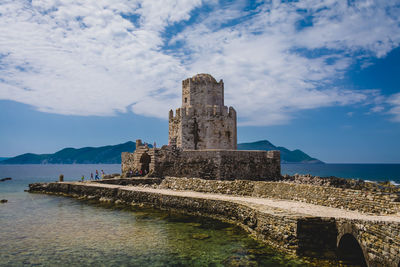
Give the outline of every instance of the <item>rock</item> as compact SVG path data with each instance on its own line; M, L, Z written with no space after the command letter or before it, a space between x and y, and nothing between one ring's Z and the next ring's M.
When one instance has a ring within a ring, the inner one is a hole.
M200 227L201 225L201 223L191 222L193 223L187 223L187 225L194 227Z
M116 173L112 174L108 174L104 176L104 179L110 179L120 177L120 174L119 173Z
M247 252L252 255L264 255L272 252L269 252L264 249L248 249Z
M1 201L0 199L0 203L7 203L9 201L6 199L2 199Z
M226 266L239 267L254 266L258 266L257 262L255 261L253 261L247 257L241 257L237 255L233 255L235 256L231 256L223 261L223 265Z
M207 234L198 233L194 234L192 236L193 239L202 240L210 238L211 237Z
M11 177L8 177L0 179L0 182L3 182L8 180L12 180L12 178Z

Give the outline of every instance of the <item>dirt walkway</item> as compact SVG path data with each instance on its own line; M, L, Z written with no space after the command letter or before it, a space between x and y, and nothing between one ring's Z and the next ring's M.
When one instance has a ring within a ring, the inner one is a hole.
M238 196L208 193L189 191L181 191L166 189L157 189L133 186L125 186L106 184L101 184L91 183L86 185L108 188L118 188L128 190L146 192L167 195L196 198L220 200L234 202L248 206L264 212L285 215L289 214L294 215L306 215L320 217L328 217L352 219L356 219L370 221L380 221L400 223L400 214L394 215L371 215L359 212L311 204L297 201L263 198L250 197L244 196ZM81 185L83 183L72 183Z

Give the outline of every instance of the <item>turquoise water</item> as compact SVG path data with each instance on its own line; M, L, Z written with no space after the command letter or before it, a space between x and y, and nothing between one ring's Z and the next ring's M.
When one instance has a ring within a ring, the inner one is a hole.
M240 228L233 225L210 219L176 214L149 208L108 206L93 202L64 197L39 194L31 194L23 191L29 183L40 181L54 181L61 172L68 181L102 168L106 173L118 172L120 165L43 165L5 166L0 165L0 177L13 177L12 181L0 182L0 199L8 199L8 203L0 205L0 266L304 266L305 263L291 258L251 238Z

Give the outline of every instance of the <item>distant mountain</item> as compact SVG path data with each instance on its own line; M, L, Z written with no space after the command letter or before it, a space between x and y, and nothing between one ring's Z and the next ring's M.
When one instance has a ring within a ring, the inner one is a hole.
M73 148L65 148L53 154L37 154L27 153L0 161L0 164L97 164L101 163L106 164L121 164L121 152L133 152L136 148L136 143L130 141L122 144L99 147L86 147L77 149ZM324 163L317 159L312 158L300 150L291 151L283 147L277 147L266 140L254 142L238 144L238 150L281 150L281 159L283 163Z
M130 141L122 144L99 147L86 147L77 149L73 148L65 148L53 154L35 154L29 153L21 155L1 161L0 164L96 164L100 163L109 164L117 164L121 163L121 152L133 152L136 148L136 143Z
M284 163L323 163L323 162L315 158L313 158L308 155L302 151L298 149L291 151L284 147L277 147L268 141L266 140L261 140L263 141L258 141L250 143L244 143L238 144L238 150L279 150L281 154L281 162Z

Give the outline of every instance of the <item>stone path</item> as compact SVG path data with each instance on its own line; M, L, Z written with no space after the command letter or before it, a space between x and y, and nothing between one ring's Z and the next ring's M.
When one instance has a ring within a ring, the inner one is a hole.
M371 215L359 212L311 204L297 201L250 197L244 196L235 196L231 195L207 193L190 191L182 191L166 189L158 189L133 186L125 186L106 184L101 184L91 183L87 185L108 188L118 188L128 190L145 192L185 197L220 200L233 202L249 206L258 210L279 215L306 215L316 217L328 217L352 219L356 219L368 221L379 221L400 223L400 214L394 215ZM82 185L82 183L73 183L76 184Z

